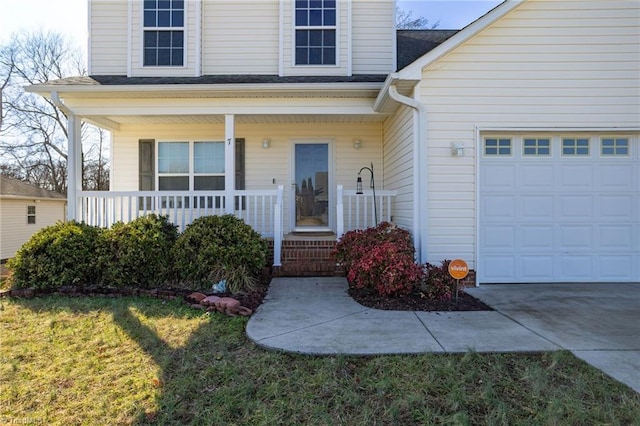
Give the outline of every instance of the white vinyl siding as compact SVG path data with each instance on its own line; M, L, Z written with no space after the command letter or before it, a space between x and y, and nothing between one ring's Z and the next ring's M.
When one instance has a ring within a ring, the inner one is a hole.
M413 221L414 207L414 189L413 178L414 168L413 164L414 158L413 142L414 138L413 125L413 110L404 106L397 111L395 115L384 123L385 142L383 147L384 157L384 188L398 191L397 196L394 201L393 212L393 222L408 230L412 230L414 225Z
M62 199L56 200L49 200L43 199L34 204L33 198L32 200L0 198L0 217L2 217L0 224L0 259L4 260L13 257L18 249L36 232L44 227L53 225L60 221L64 221L66 216L66 200ZM27 218L28 206L36 205L36 224L27 224Z
M89 4L90 10L89 71L90 75L127 75L127 36L128 4L124 1L100 0L91 0Z
M476 250L475 165L476 129L521 128L552 129L637 128L640 114L640 50L639 37L640 3L631 1L528 1L462 45L424 69L420 88L421 98L428 112L429 174L438 178L429 185L430 220L429 261L438 262L445 258L461 257L473 264ZM463 144L466 151L464 157L451 157L450 150L451 141Z
M353 74L386 74L396 70L396 40L394 3L390 1L355 0L352 4L352 68Z
M204 75L227 74L261 74L274 75L278 73L279 44L279 1L270 0L268 1L203 1L203 8L203 42L203 71Z
M335 174L335 183L343 185L346 190L355 190L357 173L364 166L369 166L372 161L376 175L377 189L395 189L383 187L384 175L382 160L382 123L362 124L293 124L289 125L260 123L246 124L236 123L235 130L236 138L245 138L245 189L277 189L278 185L284 185L285 209L284 223L289 227L289 216L291 147L292 141L307 140L324 140L333 142L334 158L330 159L330 167ZM195 125L184 125L123 126L119 132L114 132L112 146L112 191L138 191L138 143L139 139L174 140L224 140L224 125ZM362 147L357 150L352 147L355 138L362 140ZM265 137L270 138L270 147L266 149L262 148L262 142Z

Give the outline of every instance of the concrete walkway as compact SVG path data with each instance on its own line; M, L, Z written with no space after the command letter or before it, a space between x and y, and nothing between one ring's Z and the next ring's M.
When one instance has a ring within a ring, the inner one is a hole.
M251 318L247 326L247 337L262 347L296 353L319 355L337 354L354 355L400 354L432 352L524 352L568 349L587 362L640 392L640 284L557 284L487 285L467 291L495 309L491 312L421 312L387 311L365 308L347 295L347 284L345 278L274 278L265 301Z

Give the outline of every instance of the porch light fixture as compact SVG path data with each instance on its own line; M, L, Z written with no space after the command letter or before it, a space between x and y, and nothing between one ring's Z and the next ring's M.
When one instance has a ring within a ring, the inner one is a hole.
M373 191L374 213L375 223L376 227L378 223L377 206L375 188L374 174L373 167L373 163L371 163L370 167L362 167L358 173L356 187L356 195L363 195L362 181L361 174L363 170L368 170L371 174L370 187Z
M270 146L270 139L266 138L262 140L262 148L264 149L268 149Z
M353 142L353 148L357 150L361 148L361 143L362 143L360 139L354 139Z
M451 148L451 155L454 156L459 157L463 157L464 155L464 145L461 143L455 142L451 142L450 146Z

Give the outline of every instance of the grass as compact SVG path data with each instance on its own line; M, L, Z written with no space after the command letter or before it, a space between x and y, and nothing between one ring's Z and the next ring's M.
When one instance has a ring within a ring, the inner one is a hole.
M0 424L208 424L293 425L490 424L640 424L640 395L566 352L526 354L427 354L416 356L349 357L311 357L264 351L247 340L243 332L247 320L192 310L181 303L142 298L68 298L52 296L27 300L0 300Z

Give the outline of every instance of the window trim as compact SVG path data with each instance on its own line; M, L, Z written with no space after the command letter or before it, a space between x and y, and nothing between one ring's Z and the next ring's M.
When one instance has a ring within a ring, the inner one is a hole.
M545 158L552 157L553 153L553 137L545 136L522 136L521 138L522 158L534 158L543 157ZM526 141L531 140L535 141L535 146L531 147L526 146ZM535 153L531 154L526 153L527 148L535 148ZM548 142L548 146L540 146L538 142L544 140ZM548 148L548 153L542 154L539 152L541 148Z
M189 139L185 140L156 140L156 144L155 149L157 154L155 156L155 177L154 175L155 186L159 192L184 191L222 191L225 189L215 190L195 190L195 177L225 177L227 172L226 169L221 173L195 173L195 143L219 143L224 147L224 140L201 140ZM188 173L160 173L160 145L163 143L185 143L189 144ZM160 177L188 177L189 187L188 189L180 190L160 190ZM223 152L223 159L224 157L224 150Z
M560 143L560 156L566 158L588 158L592 157L593 147L593 142L591 136L581 135L563 135L559 135ZM577 143L581 140L587 140L587 154L581 154L577 152L579 148L586 148L583 146L578 146ZM565 144L565 140L571 140L575 142L574 145L566 147L567 148L571 148L575 151L572 153L565 153Z
M36 221L37 214L36 209L36 205L27 205L27 216L26 214L27 221L27 225L29 225L36 224L37 220ZM32 208L33 212L30 212Z
M341 10L340 9L340 1L336 0L335 9L336 24L332 26L323 25L319 26L298 26L296 22L296 14L297 10L296 5L296 0L291 0L292 7L291 20L292 25L291 44L291 67L311 68L316 67L324 69L335 68L340 68L340 31L339 26ZM333 30L335 33L335 62L332 64L298 64L296 59L297 41L297 30Z
M631 151L632 141L629 136L615 135L600 135L599 140L599 153L600 157L609 158L615 158L622 157L626 158L631 156ZM613 140L613 146L607 148L613 148L613 153L609 154L605 154L603 151L605 147L604 148L603 142L605 139L609 139ZM626 149L626 153L618 153L618 149L623 147L618 145L618 140L625 140L626 142L624 148Z
M183 7L183 25L180 27L146 27L144 21L145 9L144 0L142 0L140 7L140 29L141 27L140 44L141 48L140 53L140 62L143 69L165 70L186 69L187 67L187 38L188 34L187 27L188 17L187 6L190 0L184 0ZM145 33L148 31L182 31L183 35L182 58L182 65L149 65L145 64Z
M482 154L483 158L514 158L514 136L482 136ZM490 139L494 139L497 141L497 145L495 146L496 152L495 154L487 154L487 140L492 140ZM501 154L499 150L501 140L509 140L509 154Z

